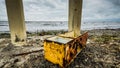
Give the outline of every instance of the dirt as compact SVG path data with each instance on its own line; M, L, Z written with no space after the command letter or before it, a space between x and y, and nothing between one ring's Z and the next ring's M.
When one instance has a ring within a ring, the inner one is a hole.
M74 60L67 68L120 68L120 29L112 30L108 29L110 30L92 30L87 32L89 32L89 36L88 41L86 46L78 55ZM10 43L10 38L1 38L0 41L0 68L60 68L60 66L58 65L56 65L48 61L44 58L44 54L43 41L44 39L51 36L52 35L47 35L43 36L29 36L27 40L27 46L14 46L14 45ZM87 31L83 31L82 33L86 32ZM25 53L23 54L21 56L21 53Z

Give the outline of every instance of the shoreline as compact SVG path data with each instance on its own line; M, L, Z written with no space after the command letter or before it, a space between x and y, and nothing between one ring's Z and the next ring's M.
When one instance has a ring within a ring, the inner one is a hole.
M43 35L57 35L57 34L62 34L68 31L67 30L42 30L42 31L35 31L35 32L30 32L30 31L25 32L27 33L27 36L34 36L34 35L43 36ZM92 33L96 34L96 32L102 34L100 32L102 32L103 33L104 31L120 31L120 28L117 28L117 29L92 29L92 30L81 30L81 33L83 33L83 32L89 32L91 34ZM5 32L0 32L0 38L10 38L10 32L9 31L5 31ZM99 31L100 31L100 32ZM110 32L109 32L110 33Z
M98 30L120 30L120 28L102 28L100 29L81 29L81 31L85 31ZM26 31L27 34L27 32L32 33L39 32L46 31L44 32L51 31L68 31L66 29L62 29L60 30L40 30L30 31ZM10 31L0 31L0 35L2 33L10 33Z

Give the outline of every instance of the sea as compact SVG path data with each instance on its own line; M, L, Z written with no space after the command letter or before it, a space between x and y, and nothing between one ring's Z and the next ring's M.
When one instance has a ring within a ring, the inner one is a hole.
M44 31L51 30L68 30L68 21L27 21L25 22L26 28L26 30L29 32L43 31L44 29ZM81 25L81 30L86 30L101 29L116 29L120 28L120 22L82 22ZM10 32L8 21L0 21L0 33L5 33Z

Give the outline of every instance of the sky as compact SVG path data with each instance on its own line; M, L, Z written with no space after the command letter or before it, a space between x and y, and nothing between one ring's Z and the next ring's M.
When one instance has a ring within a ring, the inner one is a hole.
M28 21L67 21L68 19L68 6L69 8L68 4L69 0L23 0L24 12L25 20ZM82 16L82 21L89 21L104 20L102 21L107 20L111 20L116 21L120 20L120 0L83 0ZM5 21L9 20L7 19L7 15L5 3L5 0L0 0L0 21Z

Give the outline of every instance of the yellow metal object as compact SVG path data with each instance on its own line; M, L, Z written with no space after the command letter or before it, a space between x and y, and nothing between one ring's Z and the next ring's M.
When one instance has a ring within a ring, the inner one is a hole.
M47 39L44 41L44 47L45 55L45 59L46 59L51 62L55 64L59 64L61 67L65 67L71 63L77 55L78 53L79 55L79 53L85 46L87 40L88 34L89 33L86 33L78 37L76 37L76 38L72 36L71 38L69 34L55 36ZM71 32L70 34L72 35Z
M45 53L45 58L55 64L60 64L60 66L63 66L63 61L64 63L63 58L65 57L64 52L64 44L59 45L59 44L52 42L46 42L44 43L44 47L45 51L44 49Z

